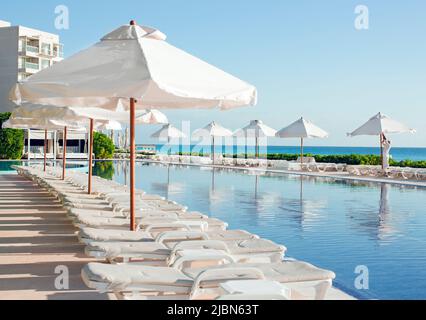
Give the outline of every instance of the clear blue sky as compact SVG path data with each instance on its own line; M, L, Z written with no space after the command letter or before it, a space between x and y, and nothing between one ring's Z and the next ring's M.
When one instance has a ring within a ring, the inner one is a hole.
M133 18L139 23L156 27L168 35L169 42L257 86L259 93L259 105L253 108L245 108L224 113L217 111L168 111L167 116L179 127L181 120L190 120L194 129L205 125L212 120L217 120L227 127L237 129L253 119L262 119L270 126L280 129L303 115L330 132L330 138L323 141L310 141L309 145L378 145L374 137L348 139L345 134L379 111L383 112L417 129L418 134L394 136L393 141L396 146L426 146L426 2L422 0L398 1L374 0L304 0L294 1L272 0L259 1L249 0L187 0L183 1L167 0L149 1L137 0L104 1L98 0L22 1L2 1L0 5L0 19L60 34L68 56L94 43L103 35ZM70 30L58 31L54 28L55 7L60 4L68 5L70 12ZM368 5L370 12L370 30L359 31L354 28L355 7L361 4ZM155 128L139 128L139 142ZM274 144L295 145L295 140L272 140Z

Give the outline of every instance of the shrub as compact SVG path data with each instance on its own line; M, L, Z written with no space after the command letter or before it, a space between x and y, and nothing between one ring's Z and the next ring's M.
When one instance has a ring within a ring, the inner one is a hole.
M24 130L8 129L0 129L0 159L15 160L19 160L22 158L22 154L24 146ZM0 125L1 125L10 118L11 113L0 113Z
M93 175L103 178L103 179L112 180L115 172L114 165L112 161L108 161L104 162L103 161L101 162L95 162L95 165L93 169Z
M307 157L314 157L317 163L334 163L338 164L359 165L381 165L381 160L380 156L376 155L361 155L357 154L345 155L313 155L308 153L304 155ZM397 161L390 159L390 166L404 167L421 168L426 168L426 161L417 161L409 160ZM270 154L268 155L260 155L260 159L276 160L295 161L301 156L298 154ZM255 157L254 154L247 154L229 155L229 154L224 157L231 158L237 158L241 159L248 158L250 159ZM199 154L193 152L192 156L198 156ZM182 155L189 155L184 153L179 153Z
M106 135L101 133L95 132L94 134L94 138L93 149L95 156L96 159L112 159L114 154L115 148L113 141L107 136Z

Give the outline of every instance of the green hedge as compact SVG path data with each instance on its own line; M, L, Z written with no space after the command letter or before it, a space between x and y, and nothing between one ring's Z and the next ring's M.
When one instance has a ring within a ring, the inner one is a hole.
M356 154L346 155L320 155L306 154L305 157L314 157L317 163L334 163L338 164L359 165L380 165L381 163L380 156L376 155L360 155ZM426 168L426 161L417 161L407 160L399 161L391 160L390 163L391 166L405 167L420 168ZM298 154L270 154L268 155L260 155L260 158L264 159L266 158L269 160L280 160L293 161L297 160L301 156ZM251 159L255 157L253 154L240 154L236 155L225 155L225 157L232 158L247 158ZM200 154L196 153L192 153L191 156L203 156ZM180 155L191 155L188 153L180 153Z
M93 149L95 156L96 159L112 159L114 154L115 148L113 141L107 136L104 134L97 132L94 133L94 138Z
M22 154L24 146L24 130L8 129L1 129L1 127L5 121L7 121L10 117L11 113L0 113L0 159L13 160L19 160L22 158Z

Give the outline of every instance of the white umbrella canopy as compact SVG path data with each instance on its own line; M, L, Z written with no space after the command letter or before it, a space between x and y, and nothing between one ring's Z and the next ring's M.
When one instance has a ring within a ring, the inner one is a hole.
M359 128L353 132L347 135L351 137L365 135L369 135L378 136L384 134L414 133L417 132L416 131L397 121L390 118L382 113L378 113Z
M258 120L252 120L249 125L241 129L237 130L234 134L234 136L239 137L251 138L255 138L256 150L256 158L259 158L259 138L275 137L277 130L274 129L264 124L262 121Z
M121 123L117 121L113 120L106 122L96 122L95 126L95 130L97 131L104 130L111 130L120 131L123 129Z
M107 110L105 109L93 107L84 108L80 107L58 107L50 105L45 105L26 103L16 107L13 112L13 117L20 118L35 118L58 119L64 119L72 121L85 121L92 119L100 121L104 124L108 123L109 120L124 123L129 123L129 113L122 109L121 99L118 104L118 111ZM136 124L161 124L168 123L168 119L164 114L157 110L137 110L135 116ZM115 122L113 126L118 126Z
M167 124L164 126L159 130L150 136L153 138L162 139L176 139L185 138L186 136L183 132L179 130L170 124Z
M353 132L348 134L349 137L352 137L365 135L374 136L380 136L380 150L382 162L382 168L386 167L385 166L385 160L383 154L383 147L384 135L386 134L415 133L416 131L397 121L390 118L382 113L378 113L364 124Z
M255 87L167 43L165 34L152 28L139 26L132 20L130 25L122 26L103 37L100 42L81 52L38 73L18 84L11 90L10 99L19 104L21 101L59 106L97 107L116 111L120 100L125 110L130 110L130 169L131 173L130 194L130 210L131 230L136 230L135 215L135 160L136 156L135 141L136 109L165 109L215 108L228 109L257 104L257 91Z
M310 121L305 119L302 116L302 118L285 128L284 128L276 133L276 137L283 138L326 138L330 135L328 133L314 124Z
M229 137L233 135L232 131L225 128L216 122L212 122L205 127L197 130L193 132L193 137L202 137L206 136L215 137Z
M255 138L276 137L275 136L278 131L264 124L262 121L258 120L252 120L249 125L241 129L237 130L234 134L234 136L238 137Z
M177 139L186 138L186 135L181 131L174 127L170 124L166 124L168 125L165 125L159 130L150 136L153 138L164 140L168 140L168 144L170 144L171 139ZM171 154L171 150L170 145L168 153L169 155Z
M161 124L166 124L170 123L166 115L161 112L157 110L147 110L147 111L140 114L136 114L135 120L136 124L152 125ZM127 118L127 122L129 122L128 120Z
M87 132L87 129L85 125L81 123L73 121L48 120L44 119L21 118L16 118L12 117L3 123L2 128L17 129L27 129L50 130L62 130L67 126L70 130L82 132Z
M212 160L215 161L215 138L229 137L233 136L233 132L225 128L216 122L213 121L205 127L197 130L193 132L193 137L199 138L201 137L210 136L212 139L211 148Z
M284 128L276 133L276 137L283 138L300 138L301 146L301 156L300 160L303 165L304 155L303 149L304 139L309 138L325 138L329 136L327 132L317 126L310 121L305 119L303 117L290 125Z
M81 52L36 74L20 83L12 90L10 98L18 104L22 101L59 106L100 107L116 111L119 98L134 98L138 100L137 107L141 109L162 108L178 109L183 108L216 108L229 109L246 105L255 105L257 101L257 92L255 87L167 43L165 35L154 29L133 24L120 27L102 38L100 42ZM122 101L125 110L129 109L129 101Z

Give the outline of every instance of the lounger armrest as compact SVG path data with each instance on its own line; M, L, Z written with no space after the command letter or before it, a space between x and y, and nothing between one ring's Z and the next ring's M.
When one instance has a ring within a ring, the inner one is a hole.
M188 231L167 231L162 233L157 236L156 241L157 242L161 244L163 244L167 241L172 240L180 240L184 241L190 239L203 239L207 240L209 236L205 233L201 231L192 231L188 229ZM187 226L185 225L185 227L189 227Z
M181 228L189 231L191 230L189 226L182 223L156 223L148 226L145 229L146 232L151 233L155 229L166 229L164 228L176 229ZM139 231L143 228L141 228L144 224L143 225L142 223L137 226L137 231Z
M235 268L229 268L209 269L199 274L195 280L190 293L190 299L194 299L198 294L199 290L203 288L202 287L203 282L223 280L224 282L228 281L237 280L265 280L265 276L261 270L254 268L237 267Z
M191 225L195 225L194 224L193 222L189 223L190 222L186 223L185 221L175 221L177 222L167 223L157 223L149 225L145 230L145 231L150 232L154 229L166 228L175 229L181 228L186 230L191 231ZM208 228L208 224L209 223L200 221L198 224L201 230L202 231L206 231ZM142 223L137 226L137 230L140 231L143 224Z
M173 263L173 264L169 266L175 269L181 271L184 267L185 263L192 262L197 262L201 259L204 261L226 261L227 264L236 263L235 259L231 256L229 254L225 253L222 251L215 251L215 252L211 254L207 254L200 258L199 254L192 255L190 254L184 254ZM183 252L185 251L180 251Z
M227 245L223 241L217 240L196 240L192 241L187 241L179 243L177 243L173 249L173 253L174 253L181 250L190 249L206 249L221 250L227 252L229 251Z

